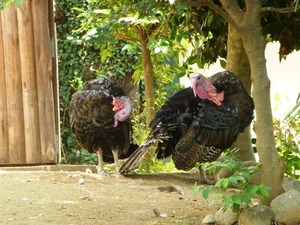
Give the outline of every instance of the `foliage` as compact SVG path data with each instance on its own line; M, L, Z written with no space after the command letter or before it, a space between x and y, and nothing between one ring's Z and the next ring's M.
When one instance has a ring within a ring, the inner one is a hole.
M56 5L56 16L58 39L60 82L61 133L62 139L62 146L63 162L70 163L86 163L90 161L85 155L86 160L82 160L80 154L77 154L81 148L75 140L69 126L69 117L68 112L70 98L73 92L79 90L84 82L98 76L106 75L113 78L121 78L127 75L133 74L136 84L141 86L141 98L142 106L134 114L133 122L134 124L134 139L138 142L144 140L147 130L144 125L145 121L145 113L143 110L144 99L141 53L140 46L135 42L118 40L110 36L110 32L105 32L101 33L101 26L104 29L111 29L113 24L103 25L104 20L98 18L109 12L114 14L116 9L123 5L115 4L112 10L98 10L104 3L99 1L91 1L87 2L64 0L66 1L59 1ZM184 75L186 67L180 67L178 59L178 49L185 50L179 45L173 44L165 37L163 38L157 38L157 42L149 46L153 56L156 85L155 107L157 110L174 91L179 89L178 78L174 78Z
M286 114L288 115L286 115L284 120L288 121L286 122L290 122L292 121L297 117L299 117L300 113L300 93L299 93L297 98L295 106L290 110L291 111Z
M82 39L83 34L79 32L72 32L81 26L81 20L78 16L79 12L73 8L86 8L86 3L81 1L65 0L56 2L56 14L55 18L57 26L57 30L59 67L59 75L60 118L62 149L62 163L81 164L87 164L96 162L95 158L95 154L88 155L89 153L85 151L81 152L82 148L76 141L69 124L69 104L72 94L76 91L80 89L85 81L92 79L98 76L108 75L110 77L123 77L125 74L133 72L133 66L137 58L136 50L129 50L128 48L122 51L126 43L122 42L116 42L112 47L110 58L101 61L98 47Z
M296 10L299 0L282 0L278 1L268 0L262 5L271 8L278 8L279 13L275 13L271 11L263 12L261 22L263 27L262 31L265 37L267 37L268 41L279 41L280 43L279 56L279 60L286 59L286 56L291 53L294 49L299 51L300 47L300 33L297 28L300 24L299 17L300 11ZM284 13L284 9L288 9L286 8L290 8L289 12Z
M15 7L19 7L23 2L25 0L1 0L0 3L0 10L4 9L6 7L10 4L14 2L15 3Z
M226 208L231 208L233 212L238 212L242 211L244 205L252 205L252 198L259 196L267 197L270 189L267 185L255 185L250 183L250 179L252 175L256 170L259 166L252 166L246 167L242 162L238 161L233 158L231 153L227 152L224 156L224 161L217 161L201 165L208 170L213 170L217 173L223 168L227 169L234 172L230 177L226 178L222 178L218 180L215 184L203 189L202 194L203 198L207 199L212 191L216 191L213 194L221 203L225 212ZM227 189L234 187L238 189L236 193L230 194ZM194 191L196 193L200 190L200 186L196 185L195 184Z
M213 63L218 59L220 59L222 67L226 67L226 63L225 59L227 54L226 48L227 40L227 24L221 16L215 13L211 10L207 8L201 7L203 8L192 8L191 11L190 21L194 28L196 32L200 34L200 38L196 38L193 42L194 47L192 50L191 55L188 59L189 64L197 63L200 68L204 68L205 64L209 64Z
M136 2L130 2L126 0L117 3L114 1L107 0L105 1L90 1L83 7L75 7L81 22L81 26L73 31L76 33L82 34L81 43L87 43L94 46L99 49L101 64L103 65L115 58L119 60L121 65L134 65L133 70L134 70L133 77L135 83L141 87L141 108L136 111L133 118L134 126L134 137L137 143L146 138L147 128L141 123L145 123L146 112L144 111L146 101L144 87L143 64L141 54L141 49L137 32L137 27L142 27L147 29L151 35L148 47L151 52L152 61L154 62L152 66L154 77L155 90L153 110L158 110L170 95L174 94L174 90L179 90L178 78L186 74L188 67L180 62L178 55L186 54L186 49L182 46L173 32L171 39L166 24L166 17L169 9L173 7L168 1L163 1L158 5L156 1ZM139 56L135 61L127 63L124 59L112 54L115 49L115 45L121 40L126 41L124 46L120 52L129 51ZM181 40L187 32L182 33L177 33ZM103 72L99 69L98 74L103 76ZM158 24L157 32L154 31ZM172 13L178 13L173 9ZM120 74L120 68L116 71ZM148 162L149 166L153 162Z
M155 84L156 82L155 111L161 106L173 90L174 84L180 76L184 75L189 69L187 64L179 62L178 55L183 56L188 54L186 43L192 43L197 51L192 51L191 56L188 60L189 65L196 62L201 66L206 62L210 62L220 56L225 57L226 31L225 23L216 15L204 9L204 20L198 19L198 27L202 27L201 33L204 37L195 34L195 30L191 26L190 22L200 17L195 12L191 12L185 4L176 4L172 5L167 1L163 1L159 4L155 1L138 2L134 5L132 1L101 1L93 0L88 2L65 0L56 2L57 12L58 43L59 55L60 85L62 142L63 150L67 162L71 162L67 158L68 152L75 152L80 148L76 143L72 134L69 129L68 106L71 94L81 86L83 81L106 74L110 76L122 75L135 71L133 76L137 83L143 87L142 66L140 54L140 47L134 40L138 39L133 27L140 25L148 27L159 22L159 28L151 36L150 47L154 64ZM138 143L145 134L141 135L141 131L147 131L143 124L145 115L142 107L139 111L134 130L136 140ZM125 40L121 46L115 37ZM141 96L143 104L144 100L142 88ZM213 51L219 49L218 53Z
M300 25L299 16L300 11L298 5L300 0L265 0L261 1L263 9L261 20L262 32L267 41L279 41L281 45L279 51L279 59L284 58L295 49L300 50L300 33L298 29ZM217 14L212 10L206 7L194 7L190 6L190 12L187 16L196 32L202 35L200 39L194 45L193 53L189 59L189 63L197 63L198 66L202 68L205 63L213 63L217 58L221 58L221 65L225 68L226 61L225 60L227 52L227 24L221 16ZM245 1L237 1L241 8L244 8ZM190 4L194 4L202 1L186 1ZM215 4L220 4L219 1L214 1Z
M274 131L276 146L278 152L286 163L286 172L285 170L286 175L294 177L298 179L300 178L300 139L299 135L300 131L300 113L293 115L293 119L289 120L280 121L275 119L274 122Z
M166 92L162 91L173 82L175 77L180 77L186 74L187 66L179 62L178 54L185 54L186 50L179 42L183 37L187 37L187 32L176 32L177 36L173 32L170 37L170 32L166 25L170 20L168 16L174 14L178 16L180 15L168 1L163 1L158 5L156 1L136 2L128 2L127 0L119 1L116 5L116 1L107 0L105 1L90 1L86 9L80 8L76 8L80 13L79 17L82 19L81 27L76 31L84 33L83 40L92 43L100 49L101 60L103 60L111 56L112 46L117 40L125 40L128 44L123 48L135 50L140 56L135 68L135 72L133 76L135 82L143 87L143 79L142 62L139 38L137 31L138 27L143 27L149 29L150 40L148 48L150 49L153 63L154 81L157 84L155 92L161 97L155 99L162 101L155 103L155 108L159 108L165 100ZM150 30L154 25L160 27L155 30Z
M78 26L81 22L76 20L76 12L71 8L84 4L80 1L65 0L56 2L56 10L55 21L56 19L58 53L59 81L60 114L61 122L60 120L62 147L62 162L71 163L77 163L76 152L80 147L76 141L74 136L70 129L69 122L69 103L72 94L75 90L79 89L82 84L83 70L84 63L90 55L87 49L84 49L82 44L76 40L80 39L78 34L77 36L72 35L72 30Z
M148 162L144 160L142 161L141 162L136 172L143 174L156 173L167 173L178 172L178 170L176 169L171 157L168 158L164 160L157 160L156 157L152 157L151 160L150 166L145 166L146 162L147 164Z

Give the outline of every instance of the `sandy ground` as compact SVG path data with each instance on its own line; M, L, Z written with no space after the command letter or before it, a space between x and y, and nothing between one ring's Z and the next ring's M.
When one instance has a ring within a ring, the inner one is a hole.
M201 224L203 219L206 215L217 211L217 205L212 205L201 197L201 191L197 194L193 194L193 188L197 178L197 174L189 173L156 174L152 175L129 175L125 176L119 175L102 176L75 171L6 171L0 169L0 185L1 189L0 194L0 224L37 224L41 225L52 224L68 225L87 224L113 224L117 225L126 224L134 225L141 224ZM165 192L163 188L167 186L172 186L181 191L175 192ZM85 182L80 185L80 181Z

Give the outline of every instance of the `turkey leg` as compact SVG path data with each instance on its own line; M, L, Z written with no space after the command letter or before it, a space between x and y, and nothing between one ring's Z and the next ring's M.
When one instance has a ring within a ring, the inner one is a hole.
M203 183L209 184L211 185L216 184L216 182L220 179L218 174L216 175L215 173L217 172L212 172L214 173L213 176L214 174L214 179L212 180L208 178L204 169L200 166L199 168L200 174L200 182Z
M107 173L104 169L103 164L104 166L103 155L103 150L100 148L99 147L97 151L96 149L96 153L98 157L98 169L97 173L101 175L105 175Z
M118 150L112 150L113 158L114 158L115 172L117 174L119 174L119 170L118 159Z

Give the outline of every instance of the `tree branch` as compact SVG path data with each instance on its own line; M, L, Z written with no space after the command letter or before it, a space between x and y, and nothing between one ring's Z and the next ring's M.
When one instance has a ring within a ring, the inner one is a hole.
M243 17L243 12L239 6L238 7L237 1L227 0L220 0L221 4L222 4L222 8L227 12L234 21L242 21Z
M260 21L261 15L261 0L245 0L246 9L245 12L245 17L244 19L248 21L247 24L255 24L259 18ZM250 21L252 22L249 22Z
M117 39L126 41L130 41L139 42L139 39L128 36L118 33L114 33L114 35Z
M262 7L261 10L263 12L272 12L284 14L287 13L296 13L297 10L300 10L300 6L296 7L298 8L292 7L281 8L267 7Z
M218 14L222 16L226 21L234 26L237 30L239 29L239 25L235 21L222 7L220 7L214 3L212 2L214 1L206 0L191 0L187 1L187 4L192 7L201 7L203 6L208 7L214 11Z

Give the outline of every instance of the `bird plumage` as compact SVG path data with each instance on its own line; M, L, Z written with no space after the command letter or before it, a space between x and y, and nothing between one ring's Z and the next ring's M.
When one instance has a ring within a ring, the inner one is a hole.
M212 86L202 89L200 94L204 99L194 95L199 91L190 87L182 90L177 93L166 102L157 113L150 125L151 131L144 143L132 155L123 165L120 169L120 173L126 173L137 167L140 158L153 146L157 144L157 158L161 159L172 155L173 160L176 168L186 170L190 170L198 163L208 162L216 160L225 149L230 147L237 138L239 133L243 132L246 127L250 124L253 118L253 114L254 106L252 98L248 95L241 82L235 75L227 71L215 74L207 79ZM212 92L207 94L203 93L203 90ZM203 82L202 78L196 82ZM198 80L198 74L195 74ZM192 83L196 83L195 79Z
M130 100L125 95L121 87L120 87L112 80L105 77L103 77L87 82L83 87L81 91L78 91L73 94L70 104L70 122L71 128L82 147L92 153L97 152L99 163L99 172L103 172L103 162L112 163L110 162L115 162L117 172L118 168L118 159L127 158L138 147L132 143L131 132L132 134L132 126L129 118L131 113L132 105L130 105ZM117 105L114 105L114 99L120 99ZM120 114L123 109L124 112Z

